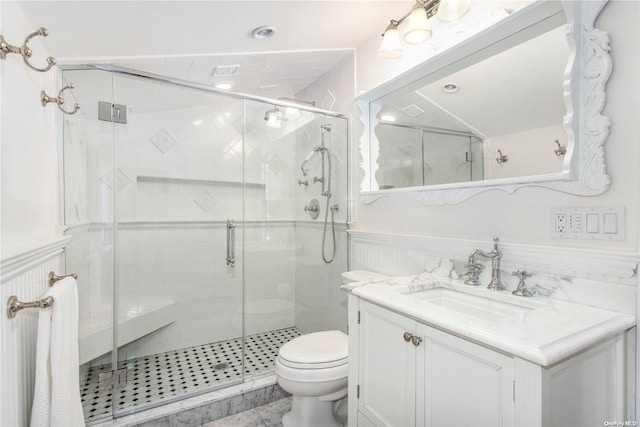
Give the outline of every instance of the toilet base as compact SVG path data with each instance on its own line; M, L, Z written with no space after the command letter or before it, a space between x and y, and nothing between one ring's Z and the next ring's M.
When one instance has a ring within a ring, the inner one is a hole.
M282 420L283 427L343 427L343 423L336 418L333 408L335 402L331 401L323 401L316 397L298 396L294 395L292 401L292 407L291 411L285 414Z

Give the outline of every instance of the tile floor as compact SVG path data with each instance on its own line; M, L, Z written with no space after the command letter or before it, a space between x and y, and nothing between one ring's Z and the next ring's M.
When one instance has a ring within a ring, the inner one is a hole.
M229 383L240 381L242 372L242 338L203 345L120 362L119 369L127 368L127 384L125 388L114 390L100 390L98 383L98 374L111 371L110 364L89 367L82 377L81 394L84 413L87 422L110 416L114 403L118 413L125 413L198 391L217 388ZM244 372L245 378L266 373L273 370L278 350L284 343L302 334L297 328L289 328L245 337ZM249 411L243 416L256 418L256 413ZM234 424L238 425L255 425L253 424ZM265 424L254 424L260 426Z

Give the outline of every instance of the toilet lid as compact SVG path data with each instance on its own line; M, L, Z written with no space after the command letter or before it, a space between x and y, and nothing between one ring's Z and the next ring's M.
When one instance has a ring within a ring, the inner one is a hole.
M306 334L296 338L283 345L280 349L278 355L283 363L290 366L295 365L314 365L308 368L321 368L332 366L337 366L348 362L348 339L347 335L340 331L332 330Z

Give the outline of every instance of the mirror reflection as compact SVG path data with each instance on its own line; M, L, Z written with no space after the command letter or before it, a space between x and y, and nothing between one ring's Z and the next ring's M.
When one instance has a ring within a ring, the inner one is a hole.
M564 25L554 29L408 93L392 94L371 104L370 111L376 115L370 121L376 124L371 133L372 152L378 152L378 158L372 160L377 189L387 189L561 173L569 139L562 123L566 112L563 94L563 87L569 54Z

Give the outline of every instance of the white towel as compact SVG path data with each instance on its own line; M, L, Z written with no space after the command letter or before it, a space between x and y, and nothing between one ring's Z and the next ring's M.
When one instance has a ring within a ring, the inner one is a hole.
M39 315L36 361L36 376L34 398L32 408L31 427L76 427L85 426L79 389L78 354L78 303L76 280L69 277L55 283L44 296L53 296L54 302L51 309L41 309Z

